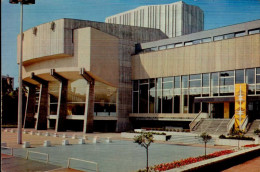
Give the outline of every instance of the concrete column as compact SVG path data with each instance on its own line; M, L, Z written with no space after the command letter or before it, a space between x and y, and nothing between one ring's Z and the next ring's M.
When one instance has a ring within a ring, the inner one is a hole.
M40 87L39 101L38 106L38 113L36 123L35 129L38 130L46 130L47 128L47 123L48 107L48 84L44 85L46 84L41 84Z
M36 90L35 86L29 83L24 83L24 81L23 80L23 84L27 86L28 86L29 90L28 89L28 94L26 104L25 114L24 123L24 128L34 128L35 126L35 118L34 120L35 110L36 94Z
M39 101L38 104L38 111L36 123L35 128L37 130L46 130L47 128L47 124L48 106L48 81L43 80L45 79L40 78L32 73L31 78L39 83L40 83Z
M93 132L93 128L94 112L94 84L92 84L88 82L87 87L86 102L85 107L84 120L84 124L83 131L84 133Z
M59 96L58 101L57 114L55 130L57 132L62 131L66 131L66 124L67 108L67 96L68 84L68 80L57 73L56 73L54 69L51 69L50 73L51 75L52 76L60 82Z

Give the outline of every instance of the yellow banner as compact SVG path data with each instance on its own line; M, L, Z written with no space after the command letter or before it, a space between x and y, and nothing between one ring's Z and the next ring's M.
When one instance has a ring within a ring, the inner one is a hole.
M247 84L243 83L244 84L235 84L235 130L240 130L240 126L241 126L246 117L246 104L247 104L246 100L247 96Z

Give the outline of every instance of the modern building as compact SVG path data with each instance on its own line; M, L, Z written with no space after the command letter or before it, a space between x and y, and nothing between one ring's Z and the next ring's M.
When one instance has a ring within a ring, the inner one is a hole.
M24 32L23 45L23 81L25 85L29 87L25 121L24 127L34 127L38 130L50 128L56 129L56 131L71 130L80 130L86 132L90 132L94 130L121 131L128 129L130 127L129 116L131 112L132 92L132 87L131 74L132 70L131 63L131 54L135 54L135 44L167 38L167 36L159 30L155 29L104 23L80 20L68 19L61 19L34 27ZM18 53L20 46L18 40Z
M181 1L170 4L141 6L135 9L117 14L112 16L107 17L105 21L106 23L110 23L128 25L134 26L154 28L159 29L163 32L169 37L174 37L192 33L202 31L204 28L204 13L199 7L187 4Z
M226 120L222 127L227 131L227 127L235 125L243 127L256 119L260 119L260 20L243 23L195 33L173 38L169 38L158 29L112 24L70 19L61 19L37 26L24 32L23 47L23 82L29 89L25 122L24 127L34 127L39 130L53 127L56 131L71 130L80 130L84 132L99 131L124 131L130 128L155 127L159 128L168 127L192 128L197 125L201 118Z

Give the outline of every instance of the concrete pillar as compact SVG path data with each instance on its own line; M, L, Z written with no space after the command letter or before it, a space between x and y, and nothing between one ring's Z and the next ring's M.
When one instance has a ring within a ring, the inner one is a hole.
M23 84L27 86L28 86L29 90L28 89L28 94L26 104L25 116L24 121L24 128L34 128L35 126L35 118L34 120L35 110L36 94L36 89L34 85L27 83L26 84L23 80Z
M39 83L40 83L39 101L38 104L38 111L36 123L35 128L37 130L46 130L47 128L47 124L48 106L48 81L43 80L45 79L40 78L32 73L31 78Z
M93 132L93 128L94 112L94 84L92 84L88 82L87 87L86 101L85 108L84 119L84 123L83 132L86 133Z
M51 76L52 76L60 82L60 86L58 102L57 116L56 121L55 131L57 132L62 131L66 131L66 125L67 107L67 96L68 84L68 80L57 73L56 73L54 69L51 69Z

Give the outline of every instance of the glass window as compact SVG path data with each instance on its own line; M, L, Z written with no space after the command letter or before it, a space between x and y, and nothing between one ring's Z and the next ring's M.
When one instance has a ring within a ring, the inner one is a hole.
M151 49L150 47L151 51L157 51L158 50L157 47L151 47Z
M180 76L176 76L175 78L174 76L174 88L180 88Z
M191 42L195 45L198 44L199 44L203 41L199 39L200 40L195 40Z
M200 80L196 80L194 81L190 81L190 87L201 87L201 81Z
M143 84L148 84L148 79L144 79L140 80L140 85Z
M52 115L57 115L58 103L60 88L60 83L56 81L54 82L49 82L48 85L48 89L50 104L49 114Z
M208 38L203 38L202 41L203 43L210 42L211 42L211 38L210 37Z
M246 83L249 84L254 84L255 82L255 69L246 69Z
M214 37L214 41L223 40L223 35L219 35L221 36L216 36Z
M205 87L209 87L209 74L202 74L203 79L202 82L202 86Z
M161 109L162 97L162 78L157 78L156 81L157 79L156 87L157 85L156 92L156 99L155 101L156 105L155 109L156 107L156 113L161 113Z
M254 30L249 30L248 32L249 34L253 34L260 33L260 29L252 29Z
M192 45L193 44L191 40L190 42L185 42L185 46Z
M87 82L85 79L79 79L77 80L68 82L67 100L67 115L84 115L85 107ZM96 86L98 84L95 84L95 88ZM96 93L96 88L95 91Z
M133 92L133 113L138 113L138 94L140 93L136 92Z
M256 74L260 74L260 68L256 68Z
M179 95L175 95L174 98L174 113L180 113L180 96Z
M227 39L234 38L234 33L232 33L224 35L224 39Z
M175 47L182 47L184 45L181 43L177 43L176 42Z
M218 96L219 89L218 88L218 83L219 77L218 73L212 73L211 76L211 96Z
M133 81L133 91L138 91L138 80L134 80L136 81Z
M235 37L238 37L245 36L245 31L241 32L239 32L235 33Z
M182 88L188 88L188 76L182 76Z
M190 80L201 79L201 75L200 74L196 74L194 75L190 75Z
M244 70L236 70L236 80L235 78L236 81L234 82L239 83L244 83Z
M159 46L159 50L163 50L166 49L166 45L162 46Z
M169 49L174 48L174 44L169 44L168 46L167 44L167 49Z
M165 77L164 79L163 77L163 82L173 82L173 77Z
M162 106L163 107L162 110L163 113L172 113L172 108L173 94L172 89L163 89L163 93Z
M260 68L256 68L256 83L260 83Z
M155 83L155 79L150 79L150 83L149 94L149 113L154 113L155 107L155 98L156 92Z
M144 85L140 85L139 98L139 113L148 113L148 84L142 84Z

